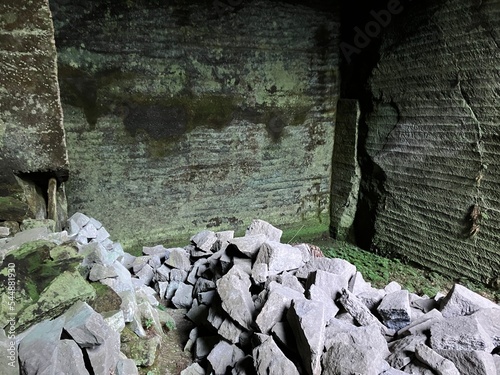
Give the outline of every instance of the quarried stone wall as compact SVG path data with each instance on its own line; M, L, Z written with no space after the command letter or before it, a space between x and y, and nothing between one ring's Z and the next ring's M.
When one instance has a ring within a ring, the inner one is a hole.
M56 0L51 3L55 22L62 98L71 164L71 177L68 190L70 212L83 211L101 219L108 229L128 248L138 244L183 240L197 229L244 229L253 218L260 217L295 232L319 232L327 230L335 115L338 92L338 13L272 1L251 1L223 11L213 8L210 2L195 2L178 5L172 2L88 2L84 4Z

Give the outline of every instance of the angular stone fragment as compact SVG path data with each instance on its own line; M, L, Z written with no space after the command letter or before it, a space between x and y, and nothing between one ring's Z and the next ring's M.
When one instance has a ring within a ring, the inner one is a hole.
M311 285L307 293L309 299L313 301L322 302L325 306L325 318L327 322L332 321L335 317L339 310L338 306L336 305L334 301L329 294L319 287L315 285Z
M403 369L405 373L407 373L415 375L435 375L435 372L434 372L426 365L416 359L415 359Z
M394 368L399 370L405 367L412 361L417 345L424 343L428 338L424 335L418 335L414 336L409 336L399 340L392 342L390 348L391 354L387 358L387 362Z
M145 264L141 269L140 271L136 273L137 278L141 281L143 285L149 285L153 279L155 274L154 270L149 264Z
M170 267L186 271L189 271L191 267L191 264L188 253L184 249L180 248L173 248L170 252L168 259L166 259L165 264Z
M356 271L356 267L350 263L342 259L334 258L334 259L323 257L319 258L313 258L302 267L298 269L294 275L300 279L306 279L310 272L320 270L332 273L336 275L340 275L345 279L349 281L351 277L355 275Z
M214 232L207 230L205 230L193 236L190 240L195 244L198 249L206 253L211 252L211 250L213 246L216 242L218 238Z
M464 316L469 315L482 308L500 308L500 306L476 293L459 284L455 284L441 303L441 310L443 317Z
M302 359L308 374L313 375L321 375L321 354L322 356L325 340L325 328L326 324L325 315L325 308L324 303L302 299L292 301L291 306L287 313L287 319L295 335L299 353Z
M497 374L498 375L500 375L500 355L493 355L494 362L496 366Z
M156 269L155 272L155 280L158 282L162 282L169 281L170 279L170 273L171 269L164 264L163 265Z
M347 289L348 285L348 281L344 277L320 270L309 273L306 284L309 289L312 284L320 288L327 293L327 294L332 300L336 300L342 291L343 289Z
M440 355L424 344L418 344L415 349L415 355L421 362L425 364L439 375L461 375L455 366L454 363Z
M425 313L427 313L432 310L437 308L438 307L438 303L433 299L429 298L416 298L418 299L411 300L410 305L411 307L416 308L420 310Z
M212 350L208 356L207 359L211 366L215 375L226 375L228 368L232 367L240 360L244 357L243 351L234 345L229 344L224 341L220 341Z
M125 323L124 314L122 310L113 310L115 311L110 311L101 313L105 321L109 326L112 329L116 332L120 333L125 327Z
M280 285L276 283L275 287L271 289L267 300L264 306L255 321L261 332L267 334L274 325L282 320L286 311L290 306L293 299L306 299L303 295L292 289Z
M277 277L277 281L282 285L286 287L288 287L297 291L302 294L306 293L304 287L301 283L298 279L298 278L293 275L289 272L286 272L286 271Z
M253 356L254 364L257 374L276 374L299 375L298 371L294 364L286 357L273 340L272 337L269 336L263 340L262 344L253 349L252 356Z
M235 247L243 254L250 258L254 258L262 245L267 239L266 235L258 234L256 235L250 235L243 237L237 237L229 240L229 244Z
M385 297L386 293L383 289L369 288L369 290L364 291L358 294L357 296L360 301L371 311L376 311L376 309L380 303L383 298Z
M500 309L494 308L487 309L480 309L471 315L475 318L490 337L495 347L500 347Z
M481 350L489 353L493 350L494 346L490 336L478 322L476 318L472 316L455 316L434 324L431 328L431 347L435 350L441 349L460 350Z
M114 268L110 266L104 266L100 264L94 264L90 272L89 276L89 280L94 281L98 281L102 279L116 277L118 276Z
M219 343L220 339L218 336L203 336L205 337L200 337L196 338L194 355L196 359L201 359L207 357L214 347Z
M282 230L278 229L267 222L262 220L253 220L249 227L248 227L244 236L248 236L260 234L265 235L268 240L271 241L279 242L282 234Z
M200 304L211 305L216 297L217 296L217 292L214 290L210 290L212 291L208 291L199 293L198 292L197 299Z
M483 351L446 350L436 350L440 355L454 363L460 374L481 375L497 375L497 371L494 360L492 355Z
M207 318L209 310L207 306L205 305L193 305L190 310L186 313L186 317L198 326L201 326L207 322Z
M265 263L255 263L252 269L252 271L251 275L254 282L258 284L266 282L268 274L268 265Z
M382 300L377 310L383 320L383 323L390 329L398 330L406 326L410 323L411 313L409 301L409 295L407 290L401 290L387 294Z
M83 348L99 346L104 343L104 337L103 335L109 328L103 317L92 309L86 302L78 302L71 306L63 315L64 320L65 318L64 329L79 346Z
M194 286L183 283L181 283L175 293L175 294L171 300L175 307L178 308L184 308L188 309L191 307L193 300L192 293L193 295L193 287Z
M384 289L387 294L388 294L400 291L402 290L402 288L400 284L394 281L391 281L390 283L386 285Z
M244 328L249 329L253 322L254 306L250 290L251 283L249 275L236 266L231 268L227 274L217 281L217 290L222 301L222 307L230 316Z
M1 238L8 237L10 234L10 228L4 226L0 226L0 236Z
M255 263L264 263L268 265L268 275L275 275L285 271L297 269L303 265L302 254L300 250L290 245L271 241L266 241L261 247L256 258Z
M239 258L235 257L233 260L233 265L240 267L242 270L250 275L252 274L252 260L247 258Z
M438 322L443 320L442 314L438 310L434 309L414 320L408 325L398 331L398 336L412 335L416 335L425 333L430 330L431 326Z
M357 322L362 326L371 325L375 325L379 327L382 332L386 332L386 328L380 322L359 299L351 293L346 289L343 289L342 294L339 300L342 305L350 315L352 315Z
M240 336L243 331L237 326L229 319L224 319L224 320L219 327L218 332L223 338L230 342L234 344L238 344Z
M349 283L349 291L356 295L356 296L363 292L368 291L371 289L371 283L366 282L363 277L361 273L359 271L354 274Z

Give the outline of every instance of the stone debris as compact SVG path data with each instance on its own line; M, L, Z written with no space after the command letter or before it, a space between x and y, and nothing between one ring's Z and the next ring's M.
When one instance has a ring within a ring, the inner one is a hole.
M196 324L184 349L192 352L195 362L180 373L185 375L218 374L336 374L396 375L401 374L476 374L497 375L500 344L500 307L457 283L447 295L431 298L410 293L394 281L381 290L375 288L346 260L312 256L307 244L280 244L282 231L261 220L253 220L243 237L234 237L233 231L215 232L207 230L194 235L184 248L144 247L142 256L135 257L124 252L119 244L113 243L101 223L83 214L75 214L69 219L67 236L76 241L87 279L108 286L122 299L118 309L98 313L85 303L77 303L57 319L40 323L23 336L19 348L20 364L27 375L49 371L56 373L88 374L95 373L137 374L137 366L147 366L154 362L164 326L168 321L156 305L187 309L186 318ZM70 364L66 359L66 354L75 357ZM49 364L45 358L53 358Z

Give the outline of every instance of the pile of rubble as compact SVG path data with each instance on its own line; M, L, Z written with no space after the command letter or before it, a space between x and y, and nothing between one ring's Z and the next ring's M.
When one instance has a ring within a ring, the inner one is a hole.
M196 324L185 348L192 351L196 362L183 371L183 375L208 374L386 374L479 374L496 375L500 365L500 306L458 284L445 296L423 297L410 293L394 281L382 289L373 288L351 264L344 260L315 257L307 244L292 245L280 243L282 231L261 220L254 220L243 237L235 238L233 232L202 231L191 238L191 244L183 248L166 249L162 245L143 249L144 254L125 265L146 285L154 285L162 302L176 307L189 309L186 316Z

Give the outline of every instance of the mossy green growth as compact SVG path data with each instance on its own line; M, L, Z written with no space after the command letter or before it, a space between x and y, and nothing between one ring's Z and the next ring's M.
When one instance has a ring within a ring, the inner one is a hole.
M26 217L29 209L27 204L16 197L18 194L15 196L6 196L0 197L0 220L12 220L17 221Z

